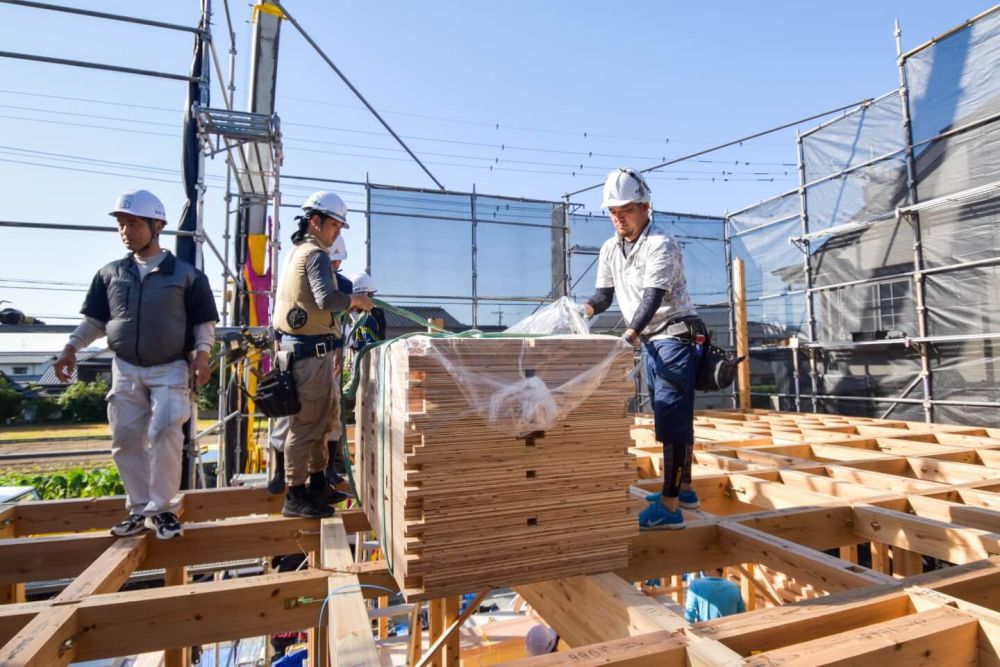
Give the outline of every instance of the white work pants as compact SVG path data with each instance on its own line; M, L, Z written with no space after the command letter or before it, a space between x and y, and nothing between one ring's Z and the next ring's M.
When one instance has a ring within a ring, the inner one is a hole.
M108 395L108 417L112 435L112 455L125 487L128 513L150 516L163 512L178 513L183 451L183 425L191 416L188 363L182 360L156 366L139 367L115 357L112 368L112 385Z

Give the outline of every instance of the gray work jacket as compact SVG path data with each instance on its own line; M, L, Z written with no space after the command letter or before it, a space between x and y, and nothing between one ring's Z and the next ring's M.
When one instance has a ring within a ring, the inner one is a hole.
M218 321L218 315L207 277L191 265L175 257L168 251L161 263L142 279L132 255L112 262L101 268L93 279L81 310L83 315L105 322L109 348L121 359L137 366L153 366L184 359L194 348L193 326L210 321Z

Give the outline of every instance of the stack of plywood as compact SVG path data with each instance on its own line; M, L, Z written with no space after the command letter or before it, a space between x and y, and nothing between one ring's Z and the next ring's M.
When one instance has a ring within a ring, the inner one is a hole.
M357 408L358 456L355 471L364 510L380 539L397 582L410 601L617 569L628 564L629 537L637 533L637 520L628 502L628 486L634 479L634 459L628 454L630 420L626 415L627 402L635 387L626 376L632 365L632 350L607 335L533 338L420 338L396 341L373 351L364 359ZM505 394L515 402L562 386L596 369L602 369L581 393L571 384L577 404L562 405L563 393L553 392L557 405L570 409L546 429L530 431L531 425L492 421L486 409L490 400Z

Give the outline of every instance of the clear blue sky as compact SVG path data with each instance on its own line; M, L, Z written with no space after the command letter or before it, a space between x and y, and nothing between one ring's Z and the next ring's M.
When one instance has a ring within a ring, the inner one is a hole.
M986 2L923 0L816 2L508 2L339 2L288 0L288 8L446 186L456 190L547 199L602 181L607 169L622 165L642 167L811 114L881 94L898 86L892 20L901 19L904 48L916 46L990 7ZM111 225L106 213L119 190L145 186L161 196L173 223L182 208L179 138L185 83L4 59L0 89L2 220ZM434 184L414 165L288 23L282 27L277 105L286 139L284 173L427 187ZM191 35L0 4L0 38L6 50L186 73L191 58ZM115 235L0 229L0 298L52 322L78 312L83 288L100 265L124 253ZM712 214L736 209L796 185L792 130L673 167L651 177L656 209ZM198 0L145 3L94 0L64 4L190 25L198 23ZM236 105L245 106L250 43L249 4L230 2L237 38ZM224 162L210 161L205 228L221 244ZM363 268L364 223L358 213L348 236L348 271ZM58 349L64 336L19 338L0 336L0 349ZM214 0L216 50L225 61L229 45L221 0ZM286 181L285 202L300 202L312 188ZM357 188L344 190L350 205L363 208L363 194ZM217 262L205 264L215 288L221 287ZM573 199L597 211L596 192ZM223 106L217 83L213 80L213 105ZM37 289L13 289L29 279Z

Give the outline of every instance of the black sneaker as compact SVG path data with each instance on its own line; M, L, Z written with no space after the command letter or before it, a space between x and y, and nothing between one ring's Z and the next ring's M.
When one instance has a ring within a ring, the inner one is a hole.
M333 488L326 479L325 473L321 472L310 473L310 477L307 492L317 503L330 505L339 503L347 500L350 496Z
M175 514L168 512L163 512L152 517L146 518L145 525L149 528L155 531L157 538L162 539L169 539L183 535L183 529Z
M267 486L268 494L277 495L285 492L285 481L284 456L283 452L273 451L273 467L268 467L269 478Z
M288 517L313 518L325 518L334 515L334 510L328 505L316 501L313 495L307 492L304 485L291 487L290 488L281 511L282 515Z
M114 525L109 531L113 536L122 537L135 535L141 532L145 529L145 517L139 514L129 514L127 518Z

